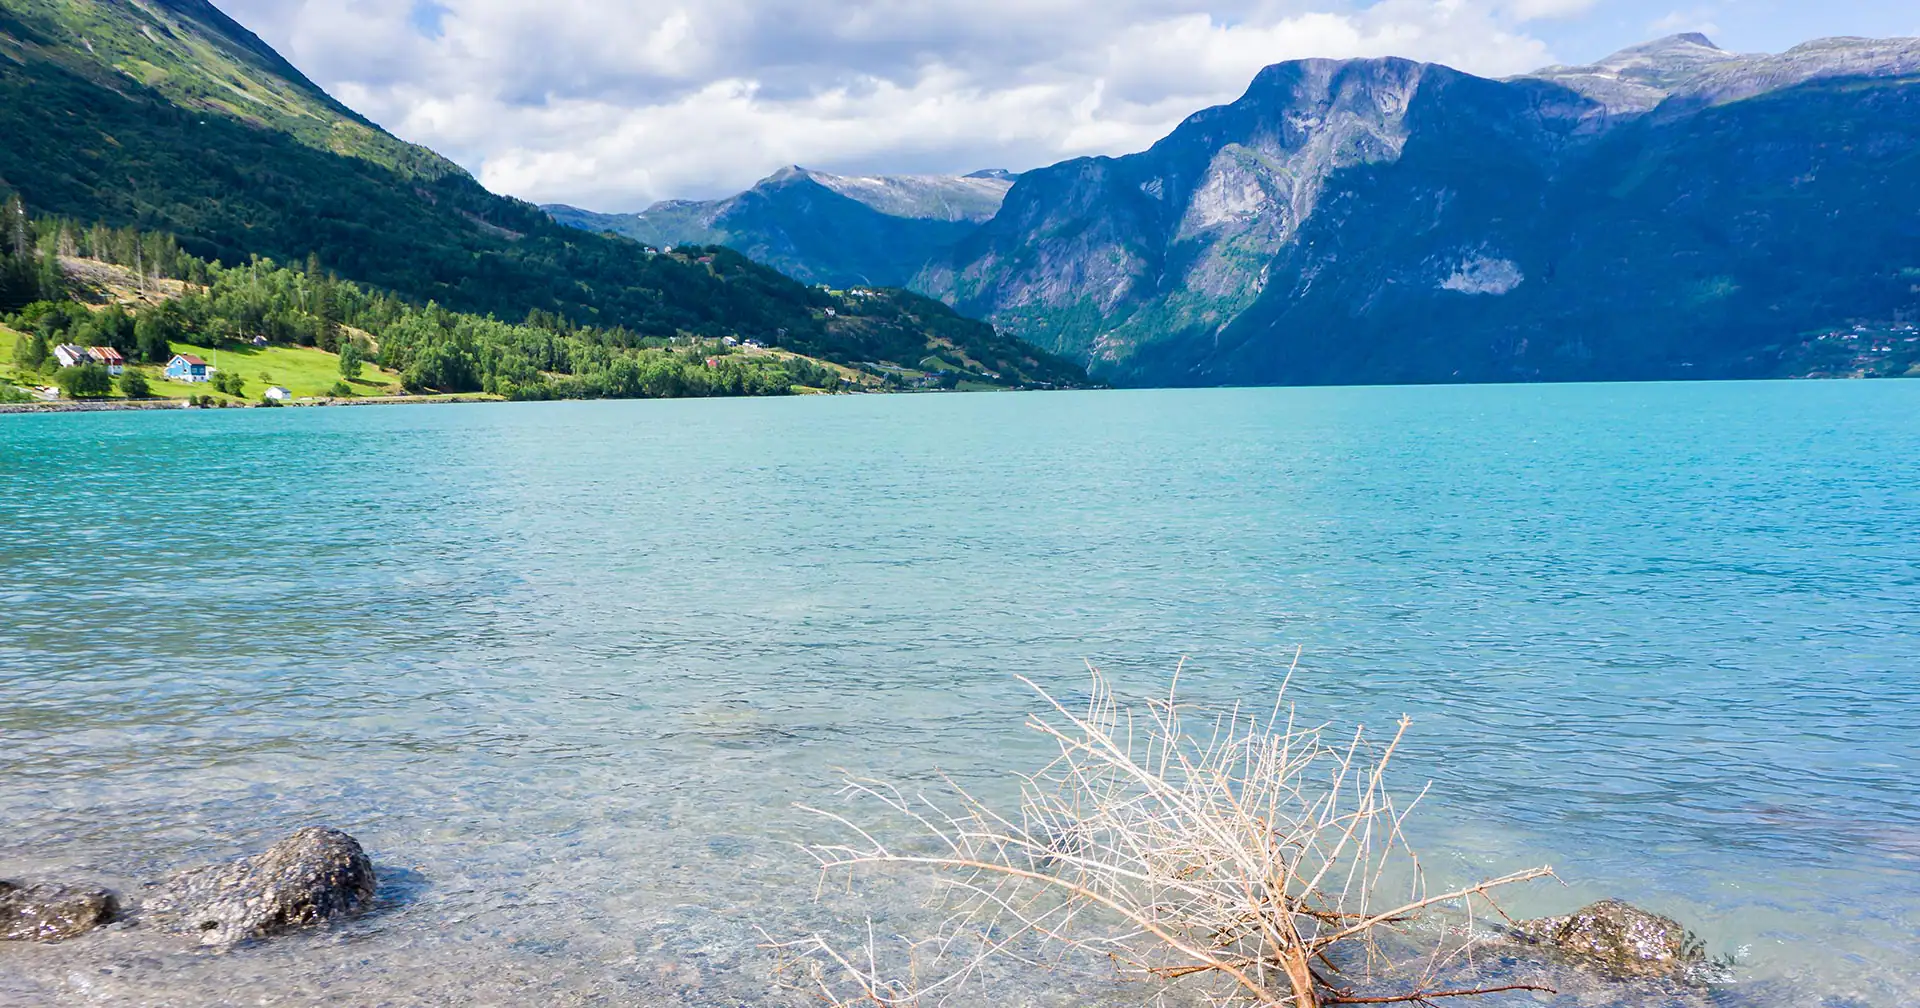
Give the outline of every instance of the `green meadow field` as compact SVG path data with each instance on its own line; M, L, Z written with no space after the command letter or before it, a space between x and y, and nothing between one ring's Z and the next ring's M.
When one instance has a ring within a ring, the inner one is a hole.
M315 348L279 345L262 348L247 346L212 347L187 343L173 343L174 352L194 355L206 360L219 371L243 377L242 396L234 397L217 391L209 384L166 381L163 365L138 365L136 369L148 376L152 397L181 399L206 395L222 401L258 402L268 387L278 385L287 388L295 398L325 397L340 379L338 356ZM0 381L24 387L53 384L53 372L28 373L15 364L15 348L24 335L0 325ZM350 384L355 396L373 397L403 394L399 374L368 364L363 366L360 378ZM117 388L109 398L123 398Z

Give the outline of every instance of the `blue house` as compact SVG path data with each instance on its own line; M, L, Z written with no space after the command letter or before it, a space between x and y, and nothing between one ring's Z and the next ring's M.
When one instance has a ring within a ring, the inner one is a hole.
M193 355L176 354L169 362L165 370L166 377L171 380L189 383L206 382L214 369L204 360Z

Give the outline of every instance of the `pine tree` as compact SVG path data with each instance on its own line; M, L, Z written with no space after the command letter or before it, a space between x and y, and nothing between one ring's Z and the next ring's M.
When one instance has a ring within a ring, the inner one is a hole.
M29 224L24 204L17 194L8 199L4 211L4 223L12 255L17 258L26 259L32 256L33 248L29 235Z
M24 369L31 371L38 371L44 368L51 357L51 345L47 335L38 329L16 343L15 362Z
M331 352L341 348L344 341L342 337L342 317L337 288L337 281L329 275L319 282L317 294L318 307L314 314L322 322L317 345L322 349Z

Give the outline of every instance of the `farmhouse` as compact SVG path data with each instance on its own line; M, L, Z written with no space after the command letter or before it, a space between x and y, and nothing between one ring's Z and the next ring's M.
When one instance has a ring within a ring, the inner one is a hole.
M93 362L104 366L108 371L110 375L119 376L124 372L125 361L122 355L116 350L110 347L96 347L87 348L87 354Z
M176 354L167 364L165 372L167 379L189 383L207 382L214 369L204 360L194 355Z
M61 367L74 367L90 361L86 349L72 344L62 344L54 347L54 355Z
M264 399L283 402L290 400L292 396L291 392L287 389L283 387L275 385L265 390L264 395Z

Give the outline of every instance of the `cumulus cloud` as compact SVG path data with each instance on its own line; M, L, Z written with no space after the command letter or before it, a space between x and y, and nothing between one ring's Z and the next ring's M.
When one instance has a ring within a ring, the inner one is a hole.
M1711 36L1718 33L1719 25L1713 21L1711 9L1679 10L1670 12L1649 24L1648 28L1650 33L1657 36L1693 32L1704 34Z
M1554 62L1545 44L1527 32L1531 21L1579 15L1590 0L910 0L221 0L222 7L255 30L337 97L400 135L435 148L465 164L492 188L537 201L567 201L602 209L633 209L657 199L732 192L788 163L848 172L948 172L990 167L1026 168L1081 154L1118 154L1145 147L1195 110L1235 98L1261 66L1293 58L1397 55L1442 62L1471 72L1502 76Z

